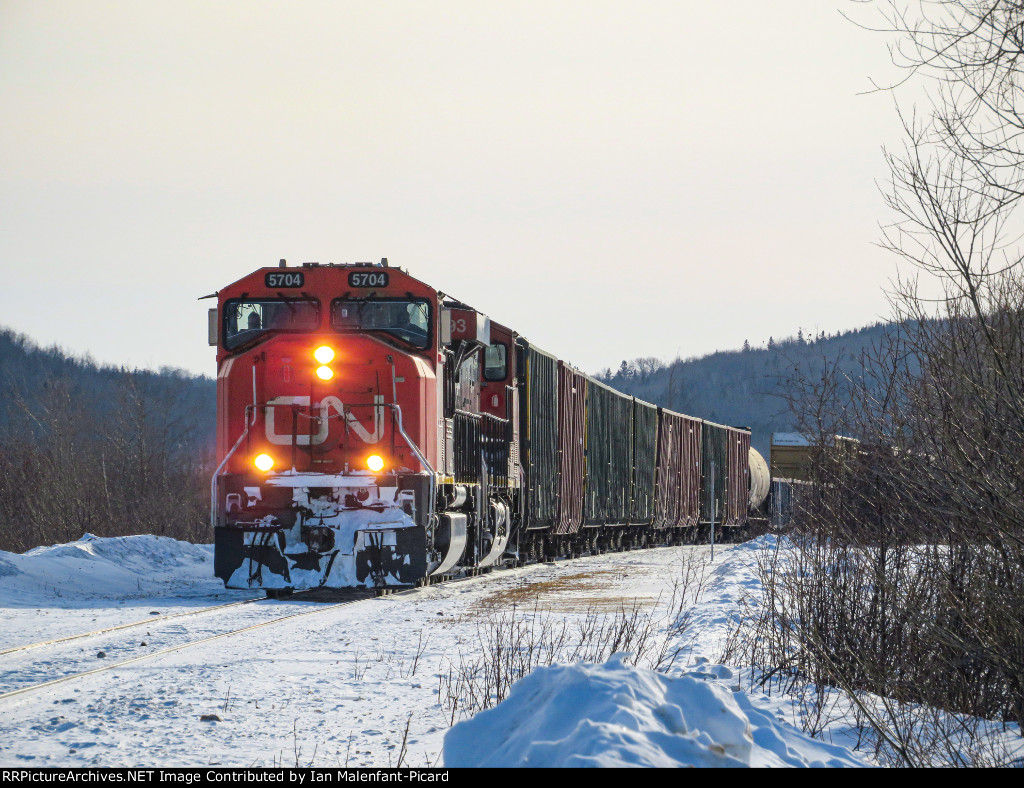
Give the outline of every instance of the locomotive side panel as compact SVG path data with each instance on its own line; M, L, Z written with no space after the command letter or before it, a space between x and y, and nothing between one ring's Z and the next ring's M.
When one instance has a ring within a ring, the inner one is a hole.
M514 347L514 333L509 329L491 321L489 342L482 352L480 391L480 410L484 424L485 454L488 466L488 485L496 495L501 490L510 495L511 488L518 488L520 483L518 393L515 383L517 375ZM517 526L520 517L518 501L509 498L512 504L513 517Z
M655 486L656 476L658 411L656 406L634 399L633 404L633 471L631 507L629 521L631 525L649 525L653 523L655 514Z
M558 412L560 473L559 478L559 516L554 532L560 534L576 533L582 525L583 516L586 421L587 379L581 372L560 361L558 365L559 393L559 408Z

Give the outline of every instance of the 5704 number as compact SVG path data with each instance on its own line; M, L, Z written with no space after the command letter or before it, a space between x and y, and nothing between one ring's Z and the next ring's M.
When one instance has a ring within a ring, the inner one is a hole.
M304 284L304 274L301 272L275 272L265 274L265 286L269 288L301 288Z
M379 287L387 287L389 283L389 275L385 272L351 272L348 276L348 280L349 286L362 288Z

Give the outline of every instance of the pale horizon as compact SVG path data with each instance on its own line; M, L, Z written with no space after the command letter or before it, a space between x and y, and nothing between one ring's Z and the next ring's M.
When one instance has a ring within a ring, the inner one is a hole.
M355 4L344 2L96 3L7 1L0 8L0 254L6 279L0 325L103 364L215 374L213 350L206 345L206 294L278 260L332 262L387 259L591 373L636 357L689 358L797 334L852 330L888 316L884 287L896 272L896 259L877 246L884 207L875 183L888 177L880 147L901 140L892 94L864 92L891 73L883 37L855 27L832 6L785 1L769 5L748 0L728 7L662 2L523 2L507 8L468 2Z

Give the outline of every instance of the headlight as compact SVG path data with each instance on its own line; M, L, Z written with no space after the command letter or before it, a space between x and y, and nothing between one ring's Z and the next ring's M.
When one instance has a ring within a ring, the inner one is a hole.
M266 472L272 469L274 464L274 460L270 455L263 453L254 458L254 464L257 469L261 471Z
M384 466L384 459L378 455L372 455L367 458L367 465L368 469L376 473L382 470Z
M319 364L324 365L328 364L335 359L335 352L330 346L320 346L313 353L314 357Z
M334 374L333 370L329 366L324 365L317 368L316 373L317 377L325 381L329 380L333 378Z

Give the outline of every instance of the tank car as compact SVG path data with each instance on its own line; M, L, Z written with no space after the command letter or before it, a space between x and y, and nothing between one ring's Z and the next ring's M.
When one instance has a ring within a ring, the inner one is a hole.
M210 312L210 343L217 346L217 468L211 483L211 518L215 542L215 573L230 588L263 588L271 595L290 589L360 586L382 588L428 583L437 578L531 560L678 541L701 524L739 528L764 498L760 482L751 485L754 456L748 431L686 417L614 391L479 312L384 261L380 263L264 267L217 292L218 306Z

